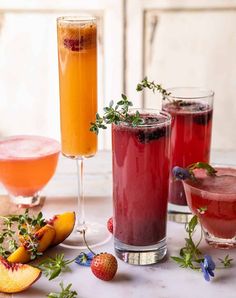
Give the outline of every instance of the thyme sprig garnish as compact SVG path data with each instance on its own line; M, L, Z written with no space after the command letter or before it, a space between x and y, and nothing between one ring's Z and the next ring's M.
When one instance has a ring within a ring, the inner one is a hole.
M39 263L38 268L41 269L45 276L48 277L49 280L51 280L55 278L60 275L60 273L68 270L69 268L69 266L67 266L76 260L74 259L70 260L66 260L64 255L63 253L61 254L56 254L55 258L49 257L45 259Z
M0 216L0 220L2 220L3 227L0 236L0 255L6 258L13 252L18 248L19 244L16 240L16 234L19 234L21 238L21 241L26 249L30 252L31 260L35 259L38 256L42 254L37 251L39 242L35 235L35 231L46 224L41 211L37 216L30 216L27 208L25 212L26 213L18 215Z
M109 106L104 108L104 115L100 116L97 112L95 122L91 122L90 131L91 131L97 134L99 133L99 129L106 129L108 124L114 123L117 124L120 122L124 122L133 127L143 124L144 122L138 110L136 111L130 112L130 109L133 105L132 101L129 100L125 94L122 94L120 99L115 105L113 100L109 104ZM154 92L158 91L164 96L170 95L160 84L156 84L153 82L149 82L147 78L144 78L140 84L138 84L136 90L139 91L143 90L145 88L149 88Z
M99 133L99 129L106 129L108 124L114 123L117 124L120 122L125 122L132 126L136 126L142 124L143 120L140 116L139 110L133 113L130 113L129 108L134 105L133 104L127 97L124 93L120 96L122 97L115 105L113 101L109 102L109 106L104 108L104 114L105 115L101 116L97 113L95 122L91 123L90 131L91 131L97 134Z
M209 274L214 277L213 270L215 269L215 265L211 257L208 255L203 256L203 252L198 248L203 238L203 232L202 227L197 215L194 215L190 221L190 222L186 224L185 229L188 235L185 239L185 244L179 251L179 256L171 256L171 259L177 263L181 268L188 268L199 271L202 271L206 280L209 281ZM232 266L233 259L227 255L222 259L218 258L221 264L223 264L223 268L227 268ZM194 239L194 234L198 225L199 224L201 229L201 233L200 237L197 242ZM204 267L206 263L211 263L212 268L208 268ZM201 210L207 211L207 207L198 208ZM218 266L217 269L222 268Z
M74 298L79 297L76 295L78 295L76 291L72 290L71 291L72 284L70 284L67 286L65 288L62 281L59 285L60 285L61 291L56 293L54 292L51 293L46 296L49 298Z
M147 77L144 77L144 78L141 82L137 84L136 90L138 91L142 91L147 88L153 91L154 94L156 91L162 94L163 96L163 98L170 95L171 93L167 91L167 90L163 88L161 84L157 84L153 81L149 81Z

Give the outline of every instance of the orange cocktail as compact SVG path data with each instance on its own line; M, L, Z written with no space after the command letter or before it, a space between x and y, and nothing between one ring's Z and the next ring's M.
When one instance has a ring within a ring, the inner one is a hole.
M17 136L6 138L0 141L0 181L7 190L15 202L21 204L33 204L34 197L38 196L38 192L49 182L55 171L57 165L58 157L60 150L60 146L58 142L49 138L38 136L31 136Z
M67 17L58 18L58 50L59 68L60 90L60 108L61 130L62 152L69 157L86 157L93 156L97 150L97 138L95 134L90 131L90 123L95 120L97 109L97 52L96 37L97 29L95 20L92 18L86 22L82 19L76 18L74 22L70 20L67 21Z

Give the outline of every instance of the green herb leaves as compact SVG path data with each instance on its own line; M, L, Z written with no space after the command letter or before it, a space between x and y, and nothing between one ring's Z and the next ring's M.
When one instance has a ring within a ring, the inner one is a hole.
M189 268L195 270L202 270L201 268L205 263L207 258L211 258L208 256L203 257L203 253L202 252L199 248L199 246L202 240L202 227L201 230L201 235L199 240L195 243L193 236L199 223L199 221L197 215L194 215L188 224L186 224L185 229L188 234L188 236L185 240L185 246L181 248L179 252L179 256L172 256L171 259L177 263L181 268ZM223 259L219 258L221 264L223 264L224 268L226 268L230 267L233 260L233 259L228 256L230 255L226 255ZM207 208L205 207L200 208L202 212L206 212Z
M97 134L99 133L99 129L106 129L108 124L114 123L117 124L120 122L125 122L132 126L136 126L142 124L143 122L142 118L140 116L139 112L137 111L134 113L129 113L129 108L133 105L131 101L129 101L126 95L123 94L121 95L122 99L118 101L115 105L113 101L110 102L109 106L104 108L104 114L105 115L101 116L98 114L96 114L96 121L91 123L90 131L91 131Z
M142 91L146 88L150 89L151 90L155 93L157 91L163 95L163 97L170 95L171 94L159 84L157 84L153 81L148 81L148 78L146 77L137 85L136 90L138 91Z
M51 258L51 257L45 259L41 262L39 263L38 268L41 269L45 276L49 278L49 280L51 280L57 277L61 272L66 270L68 269L68 265L74 261L75 260L65 260L64 255L65 254L56 254L55 258Z
M187 233L188 233L188 238L185 238L185 245L184 247L180 249L179 256L173 256L171 257L175 262L179 264L180 267L184 268L199 269L199 263L204 259L201 257L202 253L198 248L202 238L202 234L200 239L196 245L193 239L193 235L195 232L196 228L198 224L198 218L195 214L185 228Z
M196 162L198 163L194 163L188 166L187 168L190 173L190 174L194 176L193 170L198 169L205 169L207 173L207 175L211 176L215 176L215 175L217 172L212 166L207 163L203 162Z
M62 281L59 285L60 285L61 291L58 293L56 293L54 292L47 295L48 298L74 298L78 297L76 291L71 290L72 284L70 284L67 286L65 288Z
M46 223L41 212L36 216L30 216L27 208L25 212L26 213L19 215L0 216L0 220L2 220L4 228L0 234L0 255L6 258L13 252L18 248L18 244L15 238L17 232L21 237L23 239L24 245L31 254L31 260L35 259L39 255L42 253L37 252L38 244L38 239L34 236L35 229L44 226Z
M227 268L231 267L233 259L229 257L228 253L222 260L222 258L218 258L221 264L223 264L224 267Z
M91 131L97 134L99 133L99 129L106 129L108 124L114 123L117 124L120 122L124 122L131 126L137 126L143 124L144 122L140 115L138 111L130 113L129 109L133 106L133 103L129 100L125 94L122 94L120 100L114 105L113 101L110 102L109 106L104 108L104 115L102 116L96 114L95 122L91 122L90 131ZM158 91L164 96L170 95L160 84L156 84L148 81L146 76L137 86L136 90L141 91L145 88L151 89L154 92Z

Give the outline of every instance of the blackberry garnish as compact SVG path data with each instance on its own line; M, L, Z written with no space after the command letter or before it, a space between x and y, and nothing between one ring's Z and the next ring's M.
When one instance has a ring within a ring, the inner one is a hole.
M166 127L161 127L163 128L158 128L150 132L148 131L143 131L145 130L140 131L137 135L138 141L145 144L153 140L157 140L167 135L167 131Z
M210 120L212 119L212 110L206 113L203 113L199 115L194 115L193 120L196 123L200 125L207 125Z

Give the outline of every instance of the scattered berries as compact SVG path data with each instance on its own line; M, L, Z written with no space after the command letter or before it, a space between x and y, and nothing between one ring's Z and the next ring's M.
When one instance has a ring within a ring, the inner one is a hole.
M190 173L187 169L176 166L175 166L172 171L174 177L179 180L184 180L189 179L191 178L191 174Z
M107 253L103 253L96 255L93 259L91 265L91 269L94 275L98 278L102 280L107 281L112 280L115 275L117 271L118 265L116 258L111 254Z
M110 233L113 234L113 218L112 217L108 219L107 224L107 228Z

